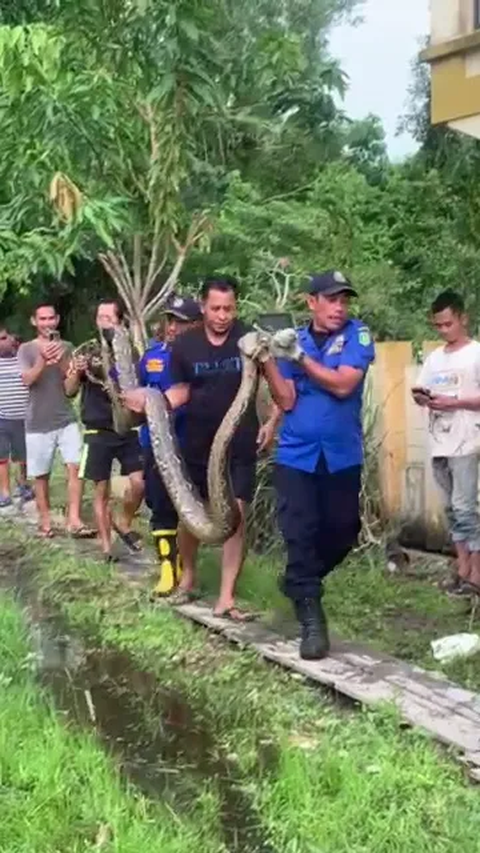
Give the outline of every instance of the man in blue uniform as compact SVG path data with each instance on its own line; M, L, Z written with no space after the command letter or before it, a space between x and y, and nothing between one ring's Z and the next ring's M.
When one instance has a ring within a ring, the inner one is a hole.
M145 500L151 512L150 527L159 556L160 566L160 574L153 592L153 597L169 595L180 580L180 562L177 549L177 534L178 520L177 515L156 465L151 446L148 427L145 423L140 430L140 442L144 455ZM171 385L170 367L171 345L178 335L189 329L202 320L200 305L194 299L175 297L168 303L165 314L164 341L152 341L142 358L139 367L140 384L145 387L153 387L165 392ZM175 426L178 438L181 443L185 416L185 406L175 412Z
M307 299L311 317L310 324L298 332L292 347L290 333L276 333L278 364L271 360L264 367L273 397L283 416L277 449L275 478L278 501L278 520L287 550L287 563L283 586L284 592L293 602L302 629L301 656L306 659L319 659L329 652L327 624L321 601L323 580L347 555L356 544L360 528L359 502L363 448L361 415L364 381L369 366L374 359L374 346L368 329L361 321L348 318L350 298L357 295L349 281L340 272L330 271L310 278Z

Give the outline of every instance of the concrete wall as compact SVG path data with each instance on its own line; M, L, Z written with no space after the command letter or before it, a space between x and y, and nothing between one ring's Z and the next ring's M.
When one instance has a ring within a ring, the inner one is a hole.
M420 56L431 65L432 95L432 124L448 123L452 128L480 139L480 30L476 29L475 16L475 0L431 0L431 22L430 45Z
M413 546L439 551L448 543L448 538L440 498L433 479L428 448L428 413L415 405L410 393L420 369L413 356L412 345L408 342L377 343L377 359L371 374L374 402L377 420L376 425L379 456L380 487L384 514L386 519L394 522L402 529L404 542ZM439 344L426 341L422 349L425 355Z
M431 32L431 44L434 45L465 35L474 29L474 0L430 0Z

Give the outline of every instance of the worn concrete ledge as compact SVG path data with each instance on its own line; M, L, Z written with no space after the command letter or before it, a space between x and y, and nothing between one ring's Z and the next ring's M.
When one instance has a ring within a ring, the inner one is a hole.
M215 617L209 607L192 602L175 608L181 615L223 635L229 640L245 647L252 647L264 658L335 690L363 704L374 705L383 702L393 702L407 722L423 729L437 739L460 752L462 760L475 768L473 775L480 774L480 695L464 689L445 679L441 674L431 673L353 643L335 642L331 654L322 661L312 662L300 660L297 640L288 640L258 623L234 623L230 620Z

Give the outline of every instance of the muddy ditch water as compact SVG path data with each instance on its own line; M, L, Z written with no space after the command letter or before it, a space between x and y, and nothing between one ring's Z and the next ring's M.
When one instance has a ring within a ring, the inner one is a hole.
M174 691L164 689L154 674L138 668L133 658L119 649L99 647L92 638L71 630L64 620L38 600L35 591L35 571L27 562L21 546L0 547L0 589L13 591L24 610L34 650L38 681L53 694L58 713L70 724L95 732L104 747L115 759L121 773L150 799L168 801L178 814L191 811L202 785L207 781L214 786L220 802L220 821L226 850L238 853L276 853L261 825L261 819L242 784L243 780L233 760L224 755L215 737L213 723L208 723L190 705L186 697ZM269 746L259 751L259 771L270 773L276 764L275 751Z

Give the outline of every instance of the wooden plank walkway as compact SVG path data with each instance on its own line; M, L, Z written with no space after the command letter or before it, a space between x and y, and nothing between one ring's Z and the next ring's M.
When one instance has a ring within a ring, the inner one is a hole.
M460 752L459 757L472 768L472 776L480 781L480 695L448 681L440 674L432 673L353 643L334 642L331 654L323 660L314 662L304 661L299 657L299 640L287 640L278 634L255 622L237 624L214 616L210 607L194 603L174 608L183 616L223 635L229 640L241 645L252 647L264 658L300 674L315 682L333 689L363 704L374 705L383 702L393 702L409 724L422 728L440 741Z
M313 662L303 661L299 656L299 641L288 639L258 622L237 623L214 616L211 607L201 603L190 603L174 608L181 616L218 633L240 646L253 648L265 659L297 673L312 681L336 691L362 704L369 705L390 702L396 706L407 723L421 728L436 739L452 748L458 758L468 766L471 777L480 783L480 694L467 690L448 680L440 673L429 672L355 643L334 641L330 655L322 661ZM126 583L144 587L153 564L145 556L132 557L124 553L119 564L119 573ZM83 552L94 558L97 552L91 543L75 543L65 538L60 547L81 557ZM7 521L30 526L36 522L33 505L28 505L23 512L9 517Z

